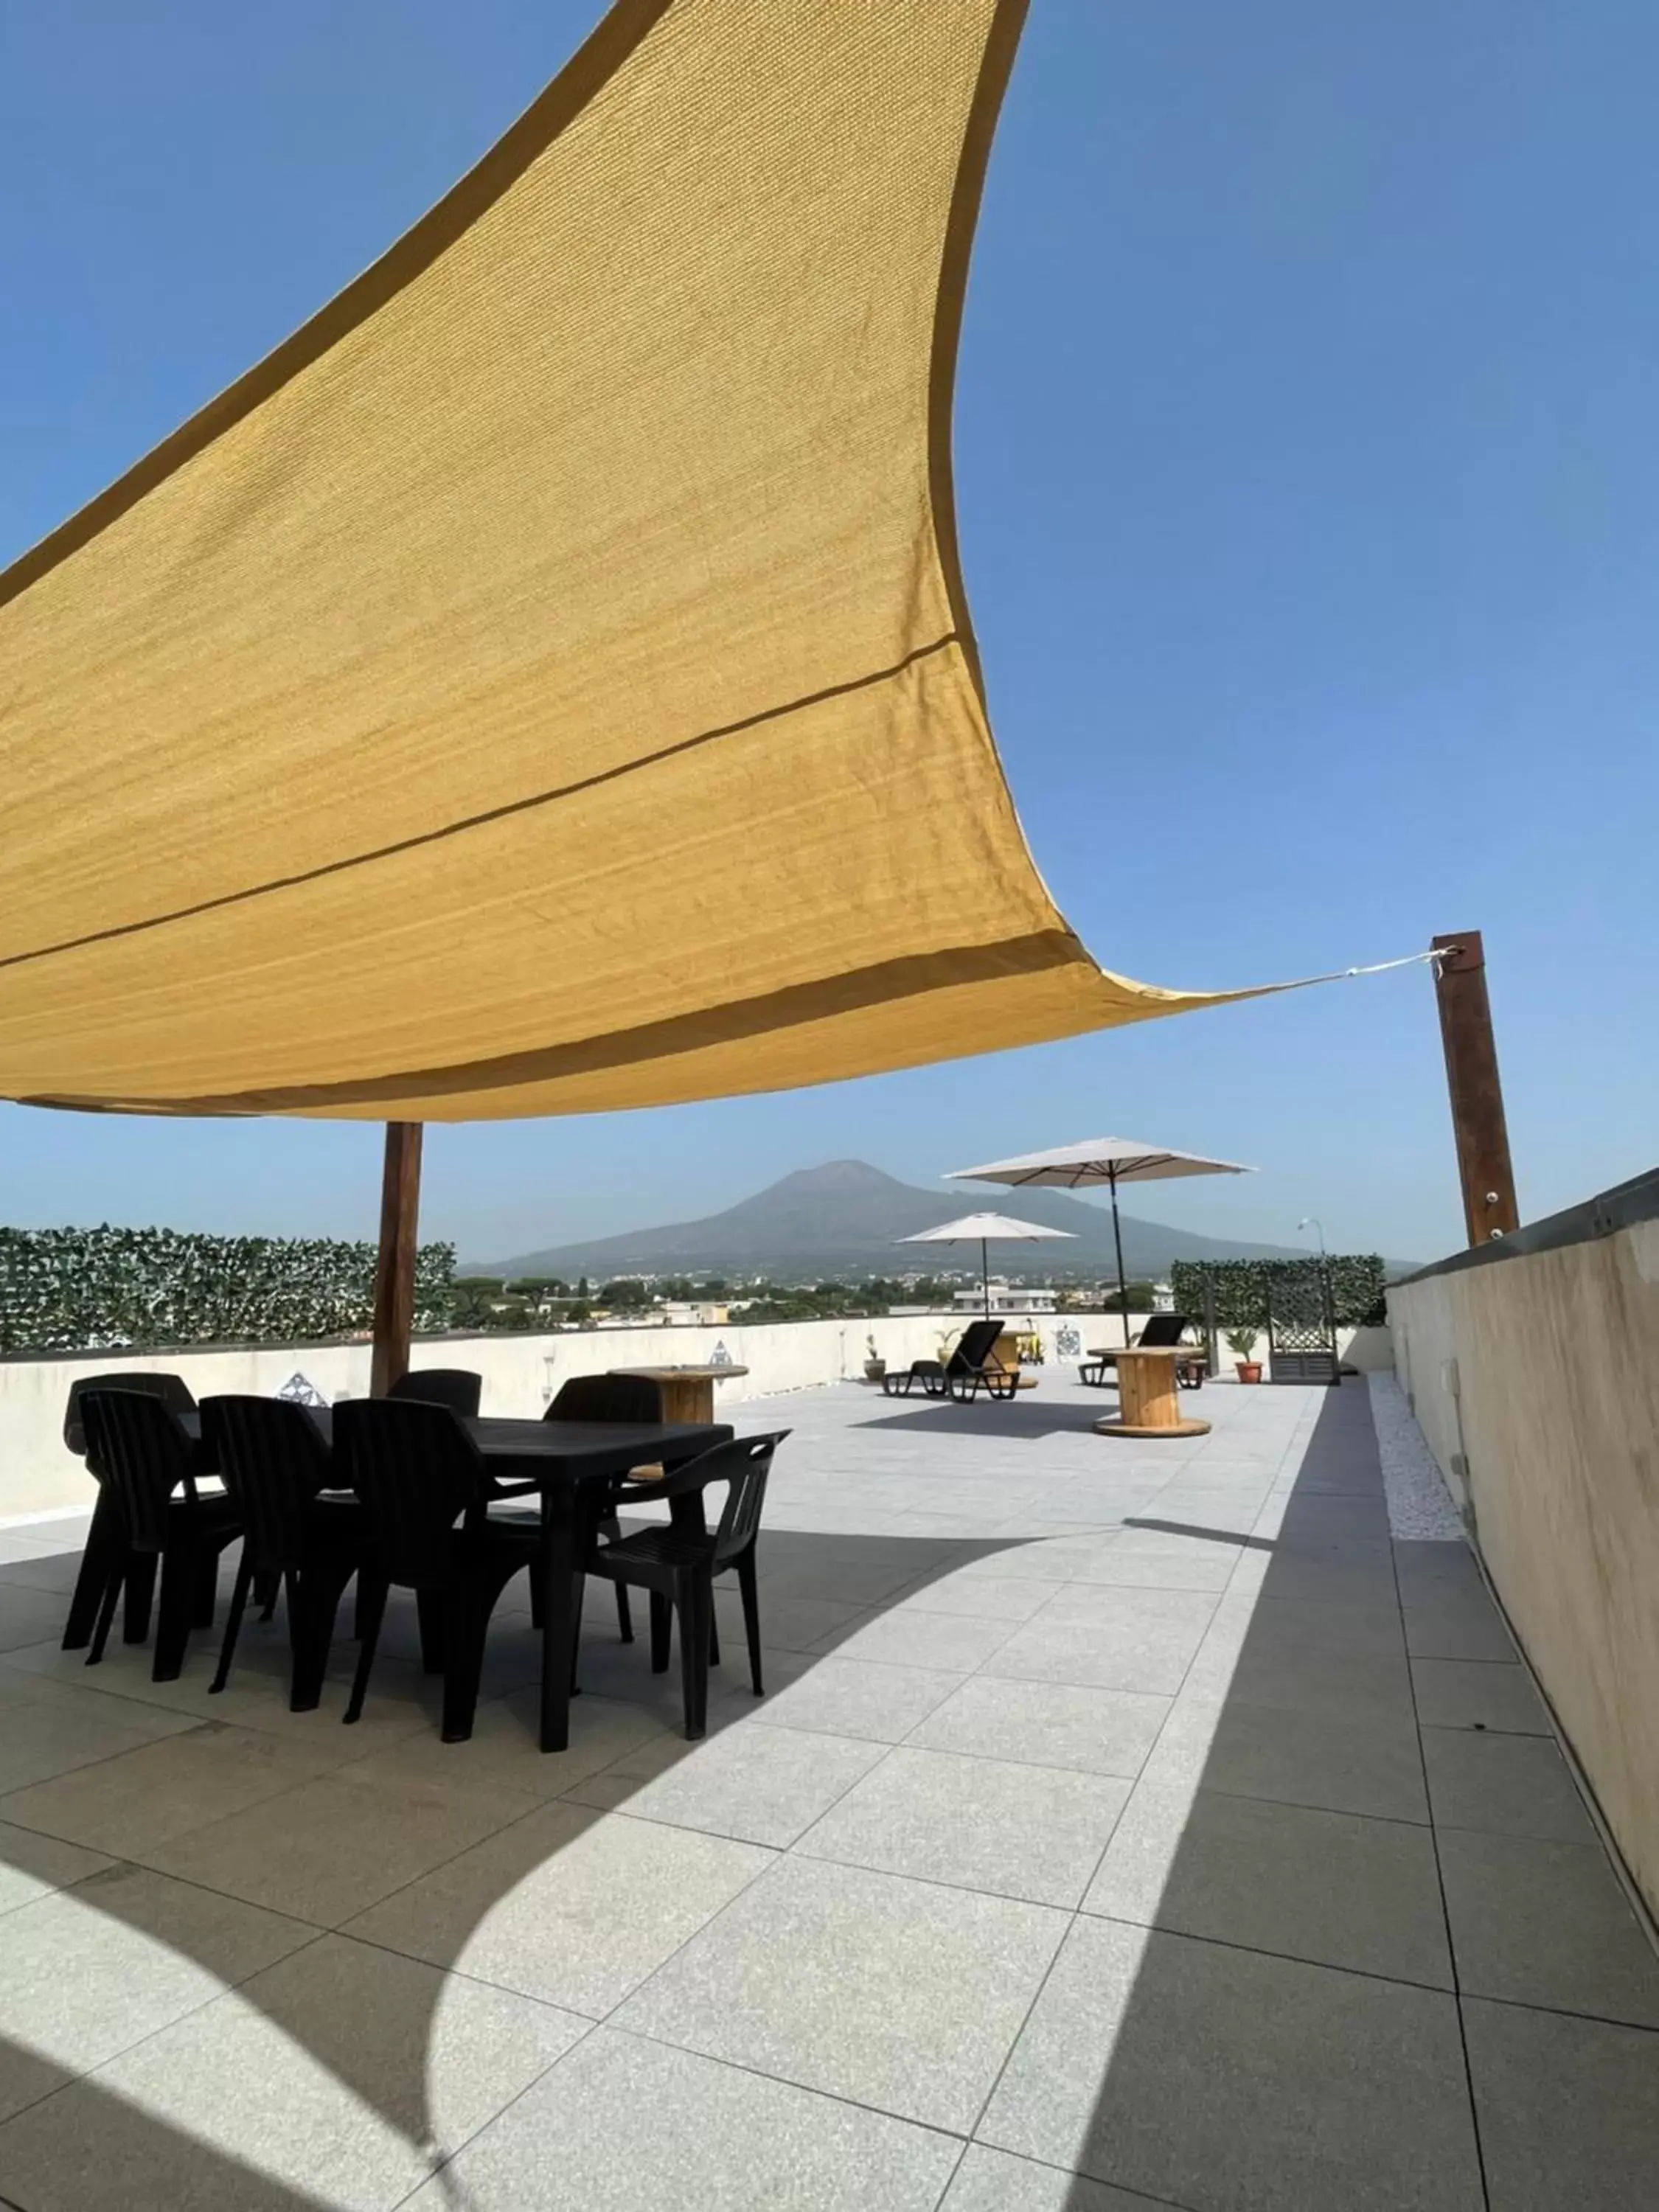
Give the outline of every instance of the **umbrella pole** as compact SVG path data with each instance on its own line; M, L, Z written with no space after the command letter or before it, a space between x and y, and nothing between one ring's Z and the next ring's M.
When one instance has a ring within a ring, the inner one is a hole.
M1110 1189L1120 1302L1120 1313L1126 1347L1129 1340L1127 1322L1127 1287L1118 1206L1116 1171L1115 1166L1109 1166L1109 1179Z
M987 1240L981 1237L981 1262L982 1295L985 1315L988 1317L990 1314L988 1284L988 1261Z

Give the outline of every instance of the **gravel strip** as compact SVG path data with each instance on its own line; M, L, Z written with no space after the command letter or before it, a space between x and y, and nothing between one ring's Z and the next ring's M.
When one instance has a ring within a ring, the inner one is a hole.
M1371 1413L1378 1443L1392 1536L1396 1540L1462 1541L1465 1537L1461 1518L1437 1465L1423 1437L1402 1390L1393 1372L1373 1372L1367 1376Z

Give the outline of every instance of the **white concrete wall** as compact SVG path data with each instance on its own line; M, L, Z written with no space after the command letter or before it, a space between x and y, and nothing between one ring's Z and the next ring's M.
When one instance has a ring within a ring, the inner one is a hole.
M1648 1220L1607 1235L1425 1279L1389 1293L1397 1370L1429 1445L1463 1504L1492 1581L1638 1885L1659 1911L1659 1221Z
M749 1368L747 1379L722 1386L720 1395L732 1399L797 1390L862 1375L868 1338L891 1367L939 1355L961 1334L962 1316L944 1314L745 1326L635 1328L423 1340L412 1347L411 1366L468 1368L483 1376L483 1411L488 1414L538 1416L566 1379L622 1366L705 1363L722 1346L732 1363ZM116 1371L165 1370L180 1374L198 1399L219 1393L275 1394L298 1372L327 1401L368 1395L370 1347L356 1343L143 1354L108 1352L0 1361L0 1521L72 1510L88 1504L89 1485L82 1464L62 1443L62 1423L70 1384L78 1376ZM1011 1330L1039 1329L1048 1364L1063 1364L1057 1348L1069 1329L1085 1349L1123 1341L1121 1322L1096 1314L1005 1317Z

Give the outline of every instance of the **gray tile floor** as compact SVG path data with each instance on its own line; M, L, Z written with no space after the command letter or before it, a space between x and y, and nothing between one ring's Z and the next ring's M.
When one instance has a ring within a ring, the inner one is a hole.
M1659 2168L1659 1974L1469 1556L1457 1542L1392 1541L1366 1391L1208 1389L1212 1435L1159 1449L1092 1435L1102 1401L1062 1373L1006 1408L893 1402L854 1385L736 1409L742 1425L793 1425L769 1496L762 1583L769 1696L748 1693L734 1613L704 1744L678 1736L677 1691L593 1605L569 1752L544 1759L532 1737L538 1650L522 1608L499 1614L473 1742L442 1747L409 1613L394 1618L362 1726L341 1729L345 1653L320 1714L285 1711L281 1622L255 1633L223 1698L198 1645L179 1684L152 1686L146 1652L118 1649L94 1672L55 1644L81 1524L0 1529L0 2198L31 2212L1470 2212L1651 2211Z

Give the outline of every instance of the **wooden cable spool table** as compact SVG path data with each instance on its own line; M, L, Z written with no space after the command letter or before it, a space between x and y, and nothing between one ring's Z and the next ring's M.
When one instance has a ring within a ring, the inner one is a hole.
M1120 1413L1094 1424L1096 1433L1142 1438L1200 1436L1209 1432L1211 1425L1205 1420L1184 1418L1181 1411L1176 1366L1191 1353L1176 1347L1127 1348L1114 1354L1118 1385Z
M749 1371L746 1366L734 1364L699 1365L687 1364L609 1370L614 1375L643 1377L659 1383L662 1396L662 1419L668 1423L707 1423L714 1421L714 1386L717 1380L744 1376Z

